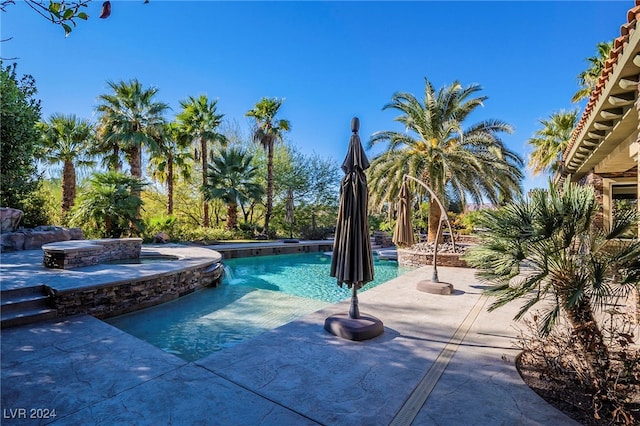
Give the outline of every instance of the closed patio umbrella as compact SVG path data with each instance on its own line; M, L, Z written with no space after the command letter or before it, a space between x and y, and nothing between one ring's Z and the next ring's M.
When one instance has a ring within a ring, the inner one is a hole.
M359 126L359 118L353 118L351 125L352 131L348 151L342 166L345 175L341 181L340 202L332 258L330 276L335 277L339 286L346 284L352 291L351 304L348 317L339 314L328 318L325 322L325 329L333 334L352 340L363 340L372 338L384 332L382 322L376 318L359 314L357 290L374 279L373 259L369 234L368 211L368 197L367 180L364 172L369 166L369 162L365 154L358 134Z
M392 240L397 246L404 247L413 245L414 242L410 208L411 196L406 180L404 180L401 186L398 207L398 213L397 220Z
M293 239L293 233L292 235L293 230L294 216L294 204L293 193L290 188L287 192L285 207L285 220L290 226L290 239Z

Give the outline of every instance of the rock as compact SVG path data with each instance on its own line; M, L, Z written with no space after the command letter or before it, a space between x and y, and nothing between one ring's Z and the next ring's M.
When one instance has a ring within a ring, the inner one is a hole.
M169 237L166 233L162 232L160 232L155 235L153 240L155 244L156 243L160 243L164 244L168 242L169 241Z
M70 235L70 239L73 240L81 240L85 237L83 237L82 229L80 228L72 228L68 229Z
M25 235L22 233L1 233L1 251L3 252L20 250L24 250L24 245Z
M38 227L26 229L22 228L14 232L2 232L0 251L5 252L19 250L32 250L41 248L43 244L54 242L73 240L83 240L82 230L79 228L74 228L68 229L55 226L38 226Z
M23 211L16 209L5 207L0 207L0 232L4 233L7 232L12 232L16 231L21 220L23 216Z

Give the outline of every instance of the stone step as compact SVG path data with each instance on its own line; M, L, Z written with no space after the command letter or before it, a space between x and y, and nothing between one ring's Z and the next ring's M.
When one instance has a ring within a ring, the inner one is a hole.
M29 311L35 309L49 308L49 297L43 294L38 294L15 297L7 299L3 292L2 296L2 300L0 304L0 311L3 315L6 314L24 311Z
M42 285L36 285L38 286L23 287L21 288L7 289L0 291L0 300L5 301L10 299L36 295L45 295L45 287Z
M0 328L6 328L35 323L36 322L57 318L57 309L34 309L32 310L10 313L3 313L0 317Z
M44 285L29 287L4 290L0 292L0 327L4 328L14 326L28 324L57 317L57 310L53 309L49 306L49 297L46 295Z

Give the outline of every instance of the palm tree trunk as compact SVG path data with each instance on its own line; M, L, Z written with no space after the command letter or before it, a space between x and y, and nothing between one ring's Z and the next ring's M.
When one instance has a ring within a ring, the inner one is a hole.
M205 138L201 138L201 152L202 174L202 186L206 185L207 179L207 141ZM210 227L209 210L209 206L207 202L203 196L203 227Z
M610 363L609 353L602 334L593 316L590 304L585 301L579 303L567 312L568 319L579 342L582 347L584 356L590 369L595 388L603 391L603 386L606 386L606 378Z
M232 230L236 228L237 226L237 213L238 205L235 203L229 203L227 207L227 221L226 225L227 229Z
M131 149L129 152L130 164L130 172L132 176L138 179L142 179L141 156L141 147Z
M170 153L167 162L167 214L172 216L173 212L174 203L173 200L174 185L173 176L173 158Z
M62 185L62 209L63 215L67 213L70 210L74 203L76 195L76 176L74 164L71 160L65 160L63 168Z
M132 176L140 180L142 179L142 169L141 165L142 161L142 148L140 146L133 148L130 152L130 172ZM140 206L138 206L136 210L135 216L137 221L140 221L141 217L140 210ZM141 199L141 193L139 190L135 190L131 193ZM131 227L138 232L140 231L132 222Z
M270 218L272 213L273 195L274 186L273 171L274 144L273 140L270 140L268 146L268 152L267 175L267 199L265 217L264 234L268 235Z

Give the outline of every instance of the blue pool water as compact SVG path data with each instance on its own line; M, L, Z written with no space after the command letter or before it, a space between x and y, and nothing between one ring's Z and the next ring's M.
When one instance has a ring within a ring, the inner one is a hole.
M341 289L336 283L336 279L329 276L330 272L331 257L322 253L306 253L300 254L243 258L225 260L225 278L224 283L231 285L246 285L256 288L284 292L292 295L334 303L338 302L350 296L351 292L345 285ZM410 268L401 268L396 261L374 259L374 280L359 291L365 291L405 273Z
M331 258L320 253L230 259L225 262L228 273L222 285L216 288L206 288L167 303L105 320L124 331L188 361L193 361L319 310L331 304L350 297L350 289L338 287L334 278L329 277ZM391 261L376 261L374 265L375 271L375 281L364 287L362 291L389 280L407 271Z

